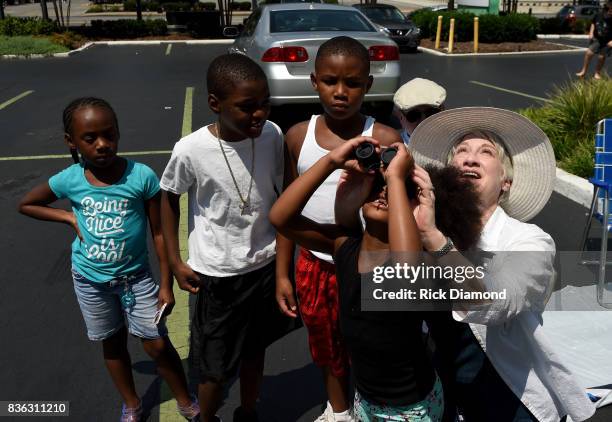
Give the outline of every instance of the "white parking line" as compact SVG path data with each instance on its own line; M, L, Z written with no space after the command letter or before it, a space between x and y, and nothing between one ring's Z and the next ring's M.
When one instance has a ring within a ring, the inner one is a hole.
M535 96L518 91L516 91L493 85L471 80L470 83L486 87L500 91L509 93L545 102L551 102L551 100L541 97Z
M173 44L168 44L165 54L166 55L170 55L170 53L172 49Z
M33 90L28 90L0 104L0 110L1 110L5 108L19 100L34 92Z

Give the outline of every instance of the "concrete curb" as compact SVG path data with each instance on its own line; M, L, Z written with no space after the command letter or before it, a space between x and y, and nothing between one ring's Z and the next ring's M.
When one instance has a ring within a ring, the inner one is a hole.
M111 41L99 41L89 42L77 49L62 53L48 54L16 55L4 55L0 56L0 59L35 59L52 57L59 58L66 58L75 54L77 54L95 45L105 45L109 46L118 45L157 45L174 44L201 45L224 44L231 44L235 41L232 39L212 39L210 40L133 40Z
M557 167L556 172L556 178L554 184L554 191L583 206L590 209L593 193L593 185L585 179L571 174Z
M538 34L537 37L539 39L558 39L562 38L575 39L588 39L588 35L568 34Z
M564 54L571 53L582 52L586 51L586 48L571 46L565 46L571 48L567 50L552 50L534 51L512 52L483 53L462 53L450 54L419 46L417 49L425 53L434 55L439 56L454 57L483 56L497 56L520 55L547 54Z

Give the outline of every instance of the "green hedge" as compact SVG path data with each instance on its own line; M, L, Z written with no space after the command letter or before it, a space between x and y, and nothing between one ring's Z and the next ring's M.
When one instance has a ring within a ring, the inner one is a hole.
M0 21L0 35L12 36L39 35L47 35L59 31L59 27L55 21L46 21L39 18L27 17L25 18L11 17L10 16Z
M249 1L232 1L231 6L232 10L237 11L247 11L251 10L251 2Z
M586 34L589 30L591 22L588 20L578 20L570 24L568 21L561 21L557 18L544 18L539 20L540 28L538 33L545 34L565 34L569 33L580 34Z
M538 19L526 14L510 14L503 16L485 14L479 16L479 41L485 43L514 42L525 42L536 39L539 26ZM450 19L455 18L455 41L473 41L474 13L458 11L445 12L419 11L412 15L412 21L421 29L422 37L434 39L436 35L438 16L443 16L441 40L448 40L449 35Z
M141 11L159 12L163 11L160 5L157 1L141 1ZM125 0L123 4L124 11L136 12L136 0Z
M188 2L182 1L184 2L169 2L163 3L163 8L166 12L185 11L205 11L216 10L216 4L211 2L199 3L194 3Z
M125 19L123 20L95 20L91 21L91 27L83 27L83 34L91 38L109 38L113 39L130 38L134 38L146 36L167 35L167 24L165 20L161 19L139 21L131 19Z

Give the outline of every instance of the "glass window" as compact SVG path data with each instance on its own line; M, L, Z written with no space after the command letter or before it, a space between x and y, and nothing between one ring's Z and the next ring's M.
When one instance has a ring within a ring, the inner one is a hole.
M253 35L257 26L259 20L261 16L261 10L262 9L258 8L248 17L244 25L244 28L240 36L249 37Z
M366 7L362 8L359 8L367 17L375 21L384 21L398 23L405 23L405 17L398 9L389 7L381 8L383 7Z
M276 33L281 32L299 32L322 31L356 31L377 32L357 11L329 10L285 10L283 11L274 11L270 13L270 32Z

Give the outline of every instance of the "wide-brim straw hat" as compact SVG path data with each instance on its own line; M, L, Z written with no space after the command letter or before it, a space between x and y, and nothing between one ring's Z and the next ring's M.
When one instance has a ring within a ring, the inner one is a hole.
M466 107L444 111L431 116L419 124L411 136L409 147L418 165L432 164L440 166L446 165L450 151L462 137L476 130L489 131L497 135L503 142L511 158L513 165L513 179L509 194L500 204L507 214L521 221L527 221L536 216L546 204L552 192L555 178L556 164L553 149L549 139L543 131L527 118L508 110L488 107Z

